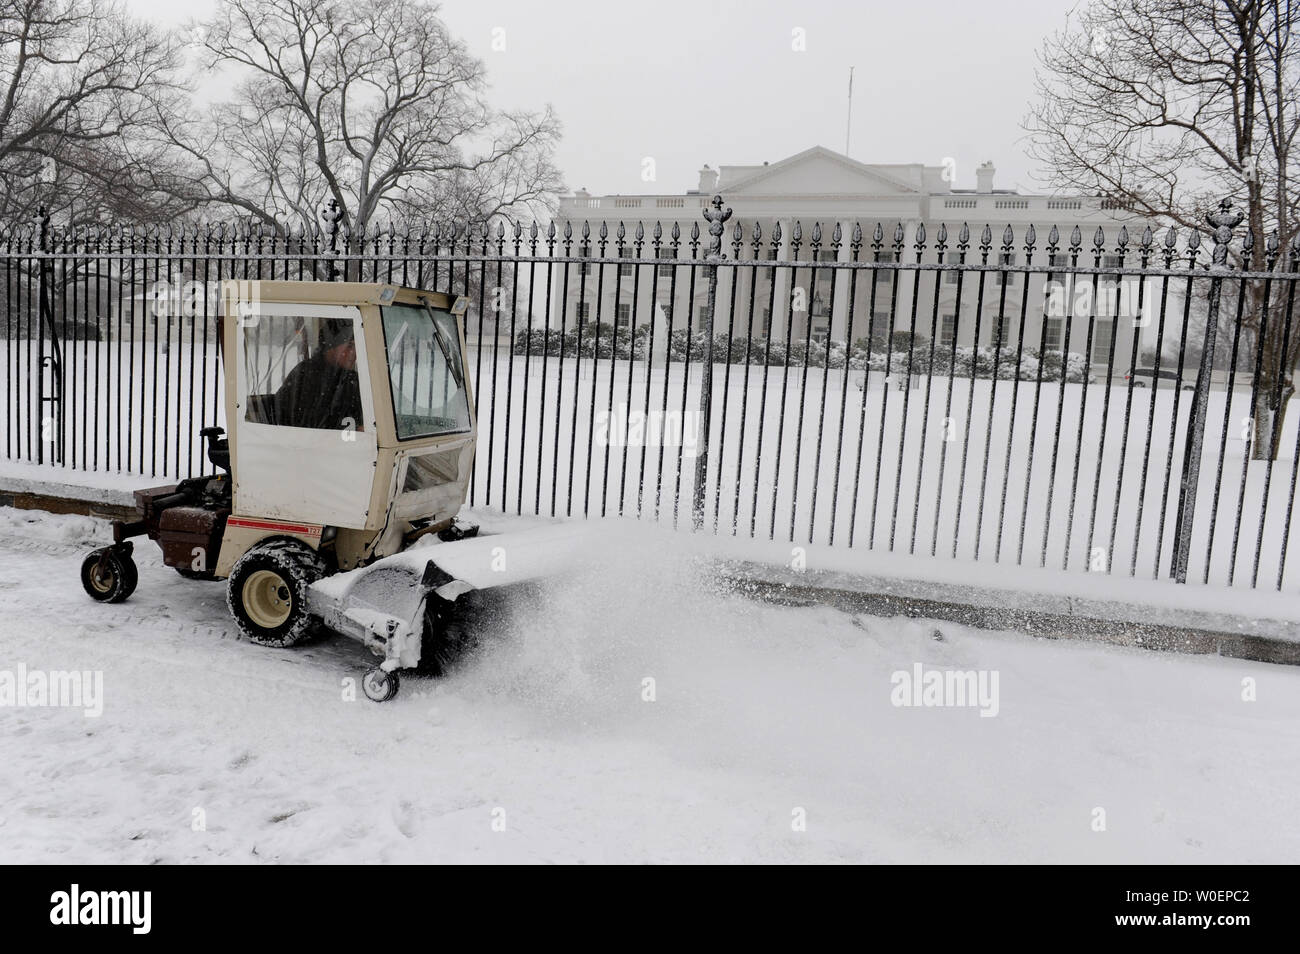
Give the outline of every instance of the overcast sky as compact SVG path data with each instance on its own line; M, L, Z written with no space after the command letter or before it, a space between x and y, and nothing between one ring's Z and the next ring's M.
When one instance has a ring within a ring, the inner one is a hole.
M680 192L696 187L700 166L772 162L818 144L841 152L845 146L848 70L856 66L850 156L863 162L941 164L947 156L957 160L957 188L974 188L974 166L990 158L998 168L995 187L1041 191L1019 127L1032 95L1035 52L1081 0L920 0L814 0L799 5L786 0L660 0L649 4L586 0L450 0L440 6L442 18L488 66L495 105L534 109L551 102L565 126L557 158L570 188L600 193ZM210 12L212 0L125 0L136 13L166 25ZM642 181L643 161L653 157L656 182ZM794 30L803 30L804 51L795 50Z

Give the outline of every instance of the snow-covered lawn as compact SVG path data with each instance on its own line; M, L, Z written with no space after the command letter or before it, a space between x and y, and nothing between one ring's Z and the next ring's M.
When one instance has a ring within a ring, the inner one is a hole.
M73 708L0 708L0 862L749 861L884 861L1285 862L1300 857L1293 798L1300 784L1300 670L990 633L926 621L853 618L829 609L762 605L716 589L699 559L705 541L642 524L619 523L593 541L593 571L524 598L451 677L437 682L408 678L393 702L344 701L342 681L359 675L370 660L358 646L336 638L281 652L238 641L219 584L187 582L161 565L156 546L139 540L140 588L117 607L93 604L76 578L82 554L107 526L89 519L0 509L0 671L102 670L103 715L94 719ZM984 719L976 708L898 708L891 703L892 673L930 667L998 673L998 715ZM1242 701L1245 679L1253 680L1257 701ZM654 679L655 702L643 701L647 679Z
M1118 383L1068 384L915 377L909 391L885 390L882 373L872 372L866 393L840 370L715 366L706 499L707 524L741 536L844 545L908 554L1096 571L1150 579L1169 576L1191 398L1164 382L1155 392ZM699 362L647 369L643 362L525 357L472 348L469 356L479 413L479 444L470 502L528 515L624 514L690 523L701 381ZM165 356L150 342L102 344L67 373L77 396L66 408L67 462L84 471L126 470L128 486L144 486L207 469L197 432L203 422L225 423L214 351L195 363L176 343ZM1300 400L1287 416L1279 459L1271 465L1246 459L1250 389L1211 390L1190 559L1190 579L1250 589L1258 565L1257 586L1293 590L1300 581L1300 559L1282 564L1283 545L1300 549L1300 515L1287 520L1300 433ZM6 456L32 460L41 431L31 393L0 415L0 440ZM629 416L666 413L672 428L686 428L686 440L657 441L658 423L644 431L635 423L624 441ZM0 393L11 387L7 377L29 360L25 342L0 344ZM35 376L30 370L20 378L30 392Z

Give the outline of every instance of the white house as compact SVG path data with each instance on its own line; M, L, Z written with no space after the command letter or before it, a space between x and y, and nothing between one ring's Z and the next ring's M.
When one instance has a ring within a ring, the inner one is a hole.
M744 233L741 260L754 260L750 238L756 221L763 231L760 259L789 262L794 223L801 223L803 242L796 259L811 266L810 238L814 221L823 227L818 261L851 260L850 240L855 224L864 230L859 260L872 261L871 237L877 222L884 228L883 260L893 261L894 228L901 222L905 232L902 262L915 262L917 225L925 223L927 248L921 261L936 263L935 238L940 222L948 227L947 261L958 262L957 237L963 222L970 225L971 245L965 261L979 263L979 236L986 223L993 228L993 247L988 263L1025 264L1025 229L1033 223L1038 235L1032 265L1048 263L1046 244L1051 225L1060 226L1060 260L1064 265L1072 226L1080 225L1084 239L1079 265L1092 266L1091 242L1098 225L1106 232L1104 265L1118 264L1115 245L1121 224L1129 228L1128 267L1138 265L1137 247L1145 222L1091 197L1023 193L995 188L992 162L977 168L975 189L951 188L952 168L919 164L866 164L819 145L772 164L703 167L697 189L676 194L592 195L582 190L561 200L559 219L572 221L575 237L585 220L594 235L601 220L610 224L609 256L618 255L612 236L620 221L628 232L626 256L632 257L631 238L637 222L644 225L647 240L641 257L655 256L648 240L655 222L662 222L666 242L672 221L682 225L681 258L691 256L686 243L692 221L701 222L703 255L709 239L701 213L716 192L735 213L727 226L723 252L732 257L732 229L738 221ZM959 309L955 272L900 272L897 287L889 270L878 270L873 294L871 272L859 272L855 288L846 270L759 266L736 271L736 335L801 340L808 334L837 340L866 338L873 314L877 338L885 336L892 311L894 330L910 330L915 306L917 330L929 336L932 326L939 344L973 345L979 275L965 273ZM552 299L551 328L597 318L629 328L649 321L654 302L682 328L688 306L697 330L705 313L707 286L698 280L692 296L686 270L680 270L675 297L670 292L671 268L642 267L636 315L632 314L632 288L638 269L606 266L603 277L584 264L570 269L567 301ZM1031 275L1027 296L1022 274L1008 273L1005 290L998 272L986 273L978 345L991 345L1000 325L1004 343L1015 344L1024 305L1026 346L1037 347L1046 324L1047 347L1060 348L1065 317L1044 294L1045 275ZM1087 306L1071 324L1069 351L1084 352L1090 310L1096 315L1092 347L1092 364L1105 364L1118 319L1114 372L1123 375L1138 320L1126 320L1136 287L1132 283L1117 303L1112 286L1083 302L1073 287L1053 303L1079 302ZM1009 224L1014 232L1013 250L1003 258L1002 233ZM719 297L729 302L731 269L723 269ZM843 240L837 254L829 245L837 223ZM754 299L753 329L748 326L752 275ZM772 247L773 227L781 224L781 245Z

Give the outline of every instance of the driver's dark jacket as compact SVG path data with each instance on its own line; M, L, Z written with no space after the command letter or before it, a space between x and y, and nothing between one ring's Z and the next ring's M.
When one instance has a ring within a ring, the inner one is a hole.
M274 397L275 423L287 426L326 429L362 429L362 410L358 376L355 370L349 371L327 361L322 352L296 366L286 377Z

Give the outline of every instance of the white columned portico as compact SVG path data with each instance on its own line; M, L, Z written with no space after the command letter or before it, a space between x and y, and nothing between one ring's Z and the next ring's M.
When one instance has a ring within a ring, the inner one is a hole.
M775 268L773 309L771 319L771 337L773 341L785 341L787 337L787 318L790 301L790 269L783 267ZM788 219L777 219L782 229L777 261L778 266L789 258L789 239L793 222Z
M832 315L829 330L829 340L845 340L850 306L849 290L851 279L851 271L847 269L837 270L834 281L834 294L832 304ZM841 232L841 246L838 251L837 262L851 262L851 246L853 224L846 220L841 220L837 223ZM846 345L851 348L852 342L846 340Z

